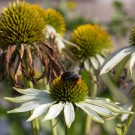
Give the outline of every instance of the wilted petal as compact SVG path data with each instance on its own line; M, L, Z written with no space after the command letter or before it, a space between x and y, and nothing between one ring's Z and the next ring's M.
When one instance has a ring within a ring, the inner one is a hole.
M77 45L69 41L64 39L63 37L62 40L66 45L67 45L75 47L79 50L80 50L80 47Z
M100 72L100 75L104 74L108 72L114 67L123 59L128 55L129 55L135 51L135 47L126 47L122 48L118 50L111 54L109 58L105 61Z
M63 48L65 48L65 45L62 41L62 40L56 37L55 40L56 44L58 48L58 50L61 54Z
M53 119L59 115L59 114L62 110L64 106L64 104L60 102L60 103L52 105L49 109L49 110L44 119L44 121L48 120Z
M47 111L49 106L50 106L54 103L50 103L48 104L44 104L40 105L34 109L34 110L32 114L28 120L26 121L31 121L36 118L38 117Z
M31 101L23 104L19 107L10 111L8 111L8 113L12 113L25 112L33 110L35 108L40 104L42 104L42 103L34 101Z
M131 56L131 57L128 63L127 64L127 80L130 80L132 76L132 73L133 67L135 63L135 54L134 52Z
M103 119L94 111L86 106L82 103L76 103L76 105L86 112L92 119L100 123L104 123Z
M67 102L64 108L64 113L66 124L68 127L69 129L71 125L75 118L74 108L72 104L73 103Z
M51 25L47 25L46 28L46 38L50 38L51 35L55 36L56 35L56 31Z

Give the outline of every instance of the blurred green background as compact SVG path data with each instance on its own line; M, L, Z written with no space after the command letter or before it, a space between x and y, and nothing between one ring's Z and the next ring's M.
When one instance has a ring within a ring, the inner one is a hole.
M65 18L67 31L65 37L67 39L70 32L78 26L82 24L86 24L89 23L94 24L98 24L105 29L111 36L115 50L118 48L128 45L128 40L129 40L128 36L132 26L134 26L135 22L135 11L134 13L135 0L96 0L26 0L27 2L39 4L44 8L54 8L63 14L64 18ZM3 97L7 96L16 95L13 91L12 86L6 81L0 83L0 135L31 135L30 123L25 123L28 114L13 114L7 115L5 111L15 107L15 105L3 100ZM128 93L132 85L131 81L130 83L123 82L123 85L117 83L113 78L104 77L105 86L101 80L101 86L98 91L98 96L104 97L108 97L114 100L118 101L122 103L128 102L121 96L127 97L130 101ZM116 133L115 129L117 120L111 120L102 125L93 122L92 131L93 135L115 135ZM83 121L85 122L85 114L81 113L81 117L78 112L73 127L70 128L71 135L73 130L79 135L83 135L84 132L82 130L84 125L82 125ZM51 134L50 128L49 126L49 122L45 123L41 123L42 127L41 135L47 135ZM0 0L0 11L3 7L8 5L8 2L12 2L14 0ZM129 130L128 135L134 135L135 131L134 127L135 123L133 122L130 127L131 130ZM57 125L59 128L59 135L63 135L64 131L61 129L62 125L60 121Z

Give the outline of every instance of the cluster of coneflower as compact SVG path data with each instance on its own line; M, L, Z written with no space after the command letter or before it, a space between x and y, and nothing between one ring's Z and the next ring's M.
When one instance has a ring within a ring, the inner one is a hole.
M23 1L22 2L17 0L9 4L9 6L3 9L0 16L0 62L0 79L4 80L3 79L7 77L12 81L15 86L21 86L21 82L26 79L31 82L35 84L38 80L42 78L46 78L50 85L49 90L37 90L32 88L26 89L19 89L15 88L19 93L25 94L19 97L13 98L4 98L13 102L25 102L22 106L8 112L24 112L34 110L31 116L28 120L29 121L33 120L43 114L45 114L44 120L48 120L53 119L58 116L63 109L66 123L69 128L75 118L75 113L74 108L78 107L85 111L92 119L98 122L103 123L102 116L107 117L111 117L126 113L132 113L129 111L125 110L119 106L115 102L111 102L109 99L101 98L88 97L89 90L86 84L82 79L81 76L73 72L65 72L66 70L63 64L67 57L70 57L71 63L75 65L81 66L89 72L91 71L91 67L95 71L99 70L103 63L107 53L112 49L112 43L110 38L106 31L99 26L95 25L88 24L77 27L72 33L68 42L63 38L65 30L65 24L64 19L61 14L53 9L44 9L37 5L33 5ZM39 59L43 69L42 73L38 76L35 74L37 65L36 63Z

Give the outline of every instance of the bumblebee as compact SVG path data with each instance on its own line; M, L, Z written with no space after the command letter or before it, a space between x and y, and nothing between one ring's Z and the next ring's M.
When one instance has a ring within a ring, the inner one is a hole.
M61 77L61 80L65 82L75 82L79 81L80 77L81 79L80 75L74 72L64 72Z

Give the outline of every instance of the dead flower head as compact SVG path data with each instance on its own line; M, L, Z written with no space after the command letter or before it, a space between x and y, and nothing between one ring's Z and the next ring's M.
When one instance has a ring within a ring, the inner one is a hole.
M0 16L1 20L0 21L0 63L0 79L2 80L6 77L10 78L15 85L19 85L19 76L21 75L23 76L34 83L46 75L48 79L49 80L50 80L52 76L56 76L60 75L61 71L60 65L56 55L53 49L45 40L45 30L44 30L46 25L44 19L40 16L36 10L34 10L30 4L24 1L20 2L21 1L15 1L12 3L10 3L8 7L3 10ZM44 68L43 72L39 77L35 78L34 67L35 69L34 62L35 56L37 56L40 60Z

